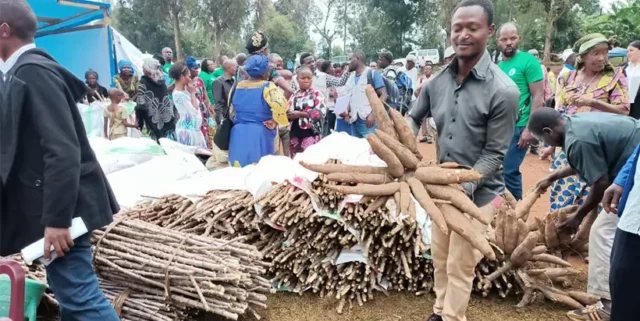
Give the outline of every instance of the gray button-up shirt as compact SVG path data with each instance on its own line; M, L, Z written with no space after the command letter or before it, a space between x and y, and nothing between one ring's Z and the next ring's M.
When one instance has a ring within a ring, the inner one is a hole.
M485 206L498 195L504 193L504 176L502 164L512 139L517 116L520 93L515 83L492 62L489 53L487 51L460 85L457 81L457 61L455 60L440 73L424 85L416 106L409 113L409 120L413 122L413 130L417 135L418 125L426 117L433 117L438 131L438 162L453 162L472 167L485 177L478 183L465 185L466 190L473 195L474 201L478 206Z

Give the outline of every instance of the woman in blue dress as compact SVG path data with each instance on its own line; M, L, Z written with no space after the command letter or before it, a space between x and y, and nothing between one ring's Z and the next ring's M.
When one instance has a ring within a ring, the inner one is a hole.
M229 163L235 167L242 167L257 163L263 156L276 154L278 125L287 126L288 122L286 114L288 107L287 101L278 87L272 82L267 81L270 71L268 58L263 55L252 55L246 62L244 68L250 78L239 82L231 92L231 100L230 113L234 124L230 134L229 153Z

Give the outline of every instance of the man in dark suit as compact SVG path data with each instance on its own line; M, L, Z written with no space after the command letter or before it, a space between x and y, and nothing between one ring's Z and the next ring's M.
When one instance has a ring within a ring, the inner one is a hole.
M99 288L97 278L91 264L90 232L72 240L69 229L74 218L80 217L90 231L107 225L119 209L106 178L91 148L76 104L86 94L86 85L61 66L43 50L36 49L34 43L37 21L33 11L25 0L0 0L0 194L1 198L0 223L0 255L9 255L44 237L45 243L44 254L49 259L52 246L59 257L46 267L49 284L60 304L62 320L119 320L118 316Z

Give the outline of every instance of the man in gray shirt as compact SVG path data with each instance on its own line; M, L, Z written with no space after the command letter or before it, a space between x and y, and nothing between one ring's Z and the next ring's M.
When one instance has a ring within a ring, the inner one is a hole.
M558 111L548 108L543 108L532 113L529 124L529 130L534 136L550 146L563 148L570 166L561 168L552 173L538 182L537 189L546 190L554 181L574 175L578 176L586 181L590 189L585 201L579 208L560 228L573 234L589 212L597 208L603 197L605 191L610 185L640 142L640 122L630 117L609 113L594 112L578 114L571 117L564 117ZM597 313L602 320L608 320L611 302L609 283L610 257L618 221L618 216L600 213L593 224L589 236L589 259L588 292L602 299L602 308L594 310L578 310L569 312L568 316L572 320L584 320L580 318L589 313Z
M495 199L498 203L505 189L502 165L514 132L520 94L514 82L492 62L485 46L495 30L493 22L493 6L490 0L462 0L453 11L451 41L457 56L447 67L424 86L416 106L408 114L408 120L417 135L420 124L425 117L433 117L438 131L437 148L439 162L455 162L472 167L484 176L479 183L470 183L463 186L479 207L480 205L489 219L493 219ZM434 290L437 295L433 313L427 321L466 321L465 315L472 287L475 267L483 255L456 233L444 234L436 227L432 229L432 254L434 266ZM473 225L483 232L487 227L474 220Z

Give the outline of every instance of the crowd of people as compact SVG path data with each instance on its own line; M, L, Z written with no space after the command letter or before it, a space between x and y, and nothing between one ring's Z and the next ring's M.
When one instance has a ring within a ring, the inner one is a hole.
M129 61L120 61L110 90L99 85L99 75L93 70L86 71L84 84L33 44L38 20L25 0L0 0L0 93L3 148L0 174L2 199L0 256L10 254L44 236L46 258L52 245L60 259L47 266L49 282L61 307L63 320L118 320L116 313L100 292L92 267L89 236L72 240L68 230L73 217L82 217L90 231L108 224L119 207L89 145L76 102L111 101L104 111L104 136L116 140L133 127L152 139L168 138L190 146L227 152L222 161L238 168L256 163L264 156L278 154L294 157L333 132L344 132L363 139L378 127L365 90L370 85L379 99L402 112L421 142L435 144L438 162L455 162L473 168L484 176L480 182L461 185L490 221L508 190L517 200L523 197L521 166L528 151L539 153L542 160L551 157L550 174L540 179L535 189L550 192L551 210L579 204L578 211L559 227L573 234L590 211L599 212L590 232L589 249L588 292L602 299L597 305L568 312L570 320L633 320L640 311L633 294L640 285L638 247L640 243L640 188L637 163L640 152L640 104L637 97L640 84L640 41L628 45L628 63L613 67L607 55L614 43L601 34L587 34L562 54L564 66L557 76L542 64L537 50L520 51L518 27L511 22L496 28L491 0L463 0L452 10L451 47L446 49L439 73L429 64L418 66L417 57L409 55L404 66L395 65L392 53L382 51L374 64L359 49L352 52L348 63L337 65L304 52L297 68L286 68L282 57L270 52L267 35L255 31L247 41L246 53L199 62L193 57L175 62L171 47L144 61L140 76ZM428 321L464 321L476 266L482 255L456 233L445 235L436 228L432 230L431 254L433 258L436 300ZM496 63L486 47L494 35L502 58ZM128 115L120 103L126 100L136 103L134 116ZM476 221L475 229L487 229Z

